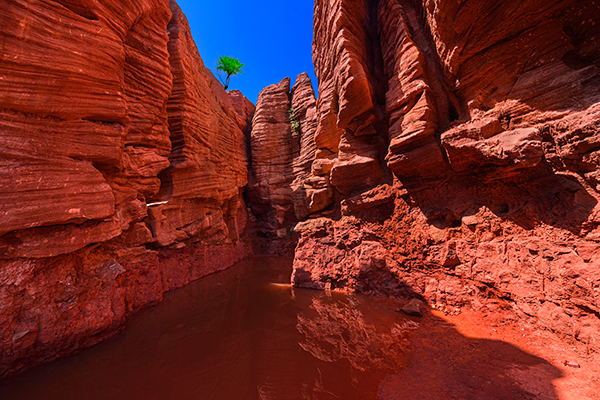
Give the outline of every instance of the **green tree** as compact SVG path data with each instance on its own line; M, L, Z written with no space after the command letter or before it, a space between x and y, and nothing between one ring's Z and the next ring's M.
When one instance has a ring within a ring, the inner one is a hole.
M227 56L219 56L217 70L221 71L227 74L225 82L224 83L222 78L219 73L219 78L224 86L225 90L227 90L230 82L230 77L237 74L242 73L242 68L244 65L237 59Z

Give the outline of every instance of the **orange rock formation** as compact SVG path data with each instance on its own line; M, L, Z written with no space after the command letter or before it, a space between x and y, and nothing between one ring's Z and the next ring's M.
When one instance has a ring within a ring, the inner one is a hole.
M236 109L221 85L204 65L191 36L187 22L174 0L138 0L125 3L65 0L53 2L14 1L3 6L0 15L3 55L0 60L0 159L0 321L0 375L87 347L118 331L130 313L160 300L163 292L228 266L251 253L250 246L238 240L246 225L246 209L241 193L247 182L246 132L249 124L242 108ZM243 97L236 101L245 103L246 115L253 106Z
M496 2L484 0L452 1L383 0L378 1L316 0L314 24L314 60L319 83L317 149L312 172L331 190L327 219L316 213L295 228L302 234L295 255L294 285L316 288L350 290L396 296L416 294L433 304L507 309L535 325L590 343L596 349L600 344L600 179L600 89L600 53L596 39L600 33L600 6L596 3L521 1Z
M253 252L243 233L251 224L259 241L300 234L294 262L293 283L298 286L421 298L431 305L509 310L520 319L600 348L600 49L600 4L593 2L557 1L315 0L313 50L320 97L316 99L308 75L301 74L292 88L288 78L262 91L256 108L237 91L227 93L203 63L181 10L173 0L104 1L64 0L49 2L14 0L0 10L3 51L0 61L0 306L0 376L93 344L118 331L129 314L161 299L163 292L228 266Z

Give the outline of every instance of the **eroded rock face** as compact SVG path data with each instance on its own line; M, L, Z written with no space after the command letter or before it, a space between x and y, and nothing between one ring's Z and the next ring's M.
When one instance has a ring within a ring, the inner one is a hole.
M595 39L599 34L600 5L588 3L584 6L574 1L544 2L443 1L382 0L375 2L340 0L316 0L314 58L319 84L317 150L311 179L334 191L333 214L334 218L313 219L296 226L301 236L295 255L294 285L318 288L352 290L394 296L418 295L432 304L512 309L516 315L541 327L575 337L597 349L600 344L599 294L600 214L600 107L600 52ZM361 173L367 178L353 184Z
M387 133L386 127L382 125L384 93L376 82L383 78L380 46L376 43L377 27L371 17L369 1L355 1L315 2L314 46L313 57L319 84L319 94L318 105L319 121L315 137L317 150L313 168L316 179L329 196L327 200L321 199L310 208L312 213L324 210L344 197L374 186L386 178L381 165L381 149ZM340 18L335 24L329 23L333 15Z
M254 212L261 221L265 231L272 231L285 230L286 223L294 216L291 184L293 180L292 164L293 160L292 135L289 118L290 101L289 97L290 87L290 79L286 78L278 84L267 87L259 94L256 112L253 120L251 136L251 156L252 164L249 191L250 202Z
M252 252L240 238L248 221L241 189L246 185L260 235L267 238L287 235L293 226L300 235L292 277L294 285L330 290L347 290L392 296L420 297L432 304L510 309L520 318L600 348L600 79L599 68L600 7L596 3L520 1L316 0L315 7L314 57L320 96L316 101L309 78L301 74L291 88L289 78L262 91L256 109L238 92L226 93L201 60L182 12L173 0L139 0L123 3L65 0L45 3L15 0L0 10L3 56L0 60L0 262L0 321L0 375L81 349L115 333L132 312L161 300L163 292L228 266ZM306 322L305 332L317 332Z
M596 347L599 322L596 314L598 307L598 270L600 263L597 240L576 237L548 224L528 229L519 218L524 210L515 210L515 214L504 217L482 205L476 213L465 215L457 221L434 220L412 204L416 200L405 191L395 194L395 209L391 218L382 223L351 216L335 221L328 219L310 220L297 227L302 236L296 250L293 279L294 285L319 289L348 290L388 296L421 297L433 305L441 304L453 308L467 306L495 311L499 308L512 309L519 317L565 335L571 335ZM555 205L549 210L543 210L548 204L535 204L531 200L524 208L537 208L537 212L565 213L564 205ZM429 211L436 207L431 203L422 209ZM436 195L441 196L447 188L442 188Z
M0 15L3 55L0 60L0 226L0 372L0 376L87 347L118 331L129 314L161 299L163 292L228 266L251 253L251 247L239 240L246 223L246 208L240 192L247 183L246 137L249 116L238 113L221 85L204 66L191 36L187 22L174 0L136 0L125 3L65 0L52 2L13 1L3 6ZM244 113L251 113L252 105L241 95Z
M158 243L163 246L191 238L203 237L204 241L219 242L237 240L245 225L245 208L241 195L241 188L247 185L247 167L246 144L244 132L246 121L241 118L231 104L230 99L212 73L205 67L192 38L187 20L175 2L172 3L173 16L168 26L170 59L173 76L173 91L167 103L172 150L169 156L170 167L160 174L162 186L159 194L151 199L152 203L168 202L151 207L150 222Z
M314 197L314 192L307 181L312 175L312 164L315 158L315 154L316 148L314 138L317 126L318 118L315 94L308 74L304 73L298 76L291 92L291 109L293 112L293 116L298 123L297 128L293 125L292 134L296 156L293 161L293 170L294 180L291 185L293 191L294 207L296 218L300 220L306 217L310 214L310 208L312 200Z
M296 222L309 214L315 189L307 179L312 176L311 169L315 151L314 138L317 121L315 96L309 76L304 73L297 77L295 85L290 89L290 79L286 78L278 84L267 87L259 95L256 110L252 123L251 141L251 173L249 189L250 204L258 220L258 229L263 235L283 237Z
M241 119L241 126L243 131L249 136L251 131L252 124L252 120L256 109L256 106L252 103L243 95L241 91L237 90L229 90L227 93L230 99L231 103L238 115Z

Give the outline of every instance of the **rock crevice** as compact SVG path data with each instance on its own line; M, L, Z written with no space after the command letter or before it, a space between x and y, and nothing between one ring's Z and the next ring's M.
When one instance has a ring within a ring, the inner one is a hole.
M0 60L0 308L0 376L87 347L118 331L130 314L161 299L164 292L221 269L252 253L249 237L277 244L296 239L293 285L329 290L347 290L391 296L418 297L432 305L509 310L518 318L600 348L600 258L600 52L596 40L600 35L600 7L596 2L491 0L315 0L313 56L319 91L317 100L309 76L300 74L292 88L289 77L261 91L256 108L238 91L227 92L202 62L185 17L174 0L136 0L128 2L73 0L41 2L15 0L0 10L3 56Z

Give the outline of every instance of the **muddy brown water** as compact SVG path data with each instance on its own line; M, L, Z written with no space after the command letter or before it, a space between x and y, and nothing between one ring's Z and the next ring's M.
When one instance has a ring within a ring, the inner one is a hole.
M443 320L429 316L423 319L407 316L396 311L401 303L397 300L353 294L323 292L289 287L292 259L279 257L256 257L242 262L226 271L206 277L183 288L166 294L162 303L133 317L121 334L81 353L47 364L0 383L0 399L87 399L143 399L260 400L329 399L528 398L555 399L550 380L559 376L546 362L501 342L464 338ZM527 368L533 365L546 372L533 392L505 373L512 368Z

